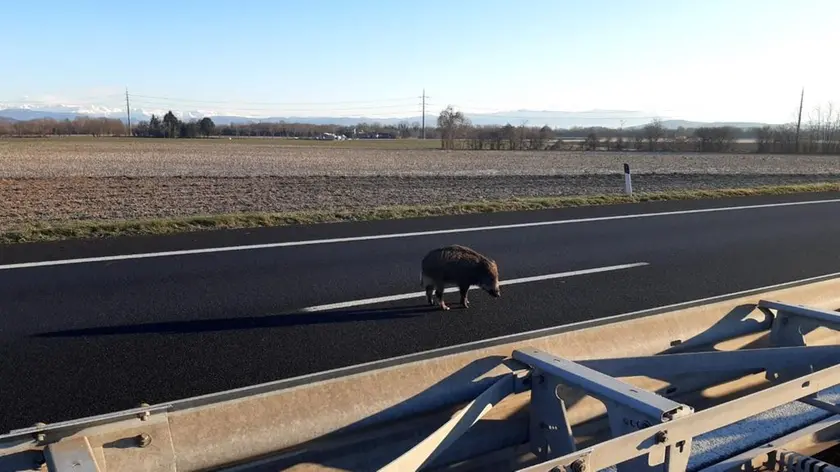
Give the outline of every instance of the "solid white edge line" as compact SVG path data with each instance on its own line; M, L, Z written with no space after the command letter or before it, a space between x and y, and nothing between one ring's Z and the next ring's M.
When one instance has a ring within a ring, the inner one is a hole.
M619 270L650 265L646 262L634 263L610 266L579 270L560 273L540 275L500 281L499 285L510 285L517 284L583 275ZM425 296L425 291L409 293L356 300L306 307L301 310L303 312L317 312L379 303L393 301L415 298ZM443 292L450 293L458 290L457 287L447 287Z
M45 261L19 263L0 265L0 270L7 270L62 265L150 258L249 250L324 244L385 239L391 239L420 236L509 229L618 220L718 212L819 204L840 203L840 199L819 200L750 205L648 213L619 215L563 220L544 221L525 223L435 230L337 238L282 242L248 245L156 252Z

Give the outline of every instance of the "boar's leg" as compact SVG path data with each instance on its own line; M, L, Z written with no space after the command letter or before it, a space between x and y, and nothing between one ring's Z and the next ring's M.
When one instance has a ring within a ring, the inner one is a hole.
M445 288L443 284L439 284L436 286L435 295L438 300L440 309L445 310L449 310L449 308L445 303L443 298L444 292L444 288Z
M459 288L461 300L460 301L464 308L469 308L468 293L470 286L468 285L465 286L463 285L459 287Z
M429 305L433 305L435 304L432 298L434 290L434 285L427 285L425 288L427 301Z

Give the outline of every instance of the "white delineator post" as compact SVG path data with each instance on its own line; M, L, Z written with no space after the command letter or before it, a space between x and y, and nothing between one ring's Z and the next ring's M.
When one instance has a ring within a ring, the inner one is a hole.
M630 169L629 164L625 163L624 166L625 194L632 195L632 183Z

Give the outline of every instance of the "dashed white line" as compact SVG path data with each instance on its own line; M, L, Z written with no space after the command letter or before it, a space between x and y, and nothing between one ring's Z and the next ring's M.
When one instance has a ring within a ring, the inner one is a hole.
M336 238L293 241L259 244L143 253L31 262L0 265L0 270L6 270L74 264L151 258L250 250L325 244L386 239L391 239L421 236L511 229L617 220L732 211L808 205L840 203L840 199L821 200L750 205L648 213L618 215L586 218L534 222L511 224L434 230Z
M602 267L551 274L540 275L500 281L500 285L509 285L562 278L627 269L649 265L647 262L634 263ZM409 293L348 301L307 307L302 309L303 312L316 312L353 307L420 297L425 297L425 291L422 291ZM450 293L457 290L457 287L449 287L445 289L445 293Z

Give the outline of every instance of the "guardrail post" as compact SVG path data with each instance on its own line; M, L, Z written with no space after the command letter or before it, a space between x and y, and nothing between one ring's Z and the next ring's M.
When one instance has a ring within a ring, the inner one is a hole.
M832 329L840 329L840 313L803 306L762 299L758 304L758 308L764 311L775 310L776 314L772 324L769 339L771 347L790 347L797 346L802 347L806 346L805 335L821 327L826 327ZM768 369L766 379L778 382L787 381L800 375L795 369Z
M538 368L533 368L531 378L531 392L529 436L530 449L533 454L542 460L559 457L576 451L574 437L567 418L565 402L557 396L557 389L561 382L557 377L550 375Z
M564 404L556 394L556 386L561 383L581 389L605 404L612 434L615 438L673 420L693 413L693 408L632 385L578 363L531 348L513 351L513 359L532 367L531 442L536 444L531 450L542 460L552 459L574 452L574 440L566 417ZM649 454L628 460L617 465L618 472L685 470L691 449L691 438L683 438L681 444L666 448L659 448ZM670 440L666 431L654 438L654 443L664 443ZM542 430L533 428L535 423L545 425ZM554 434L545 433L552 425ZM548 451L538 449L546 445L550 446Z

